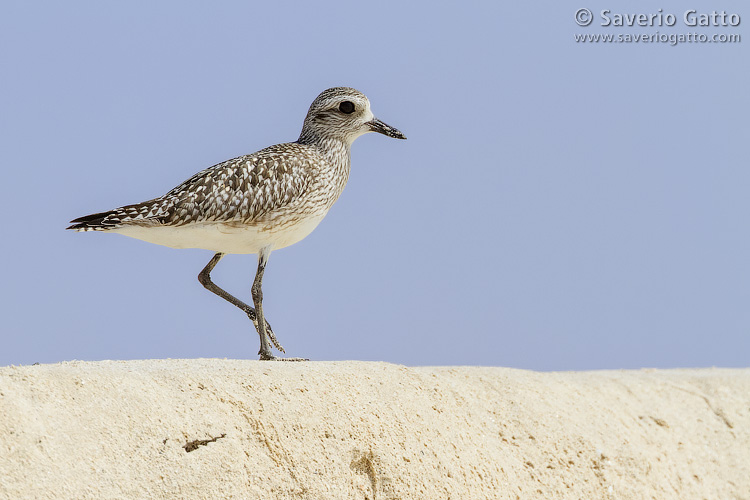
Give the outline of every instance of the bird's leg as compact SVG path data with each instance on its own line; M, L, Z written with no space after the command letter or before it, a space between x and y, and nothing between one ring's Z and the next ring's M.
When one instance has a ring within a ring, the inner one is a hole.
M205 288L239 308L245 312L253 323L260 335L258 319L256 310L233 296L212 282L210 277L210 273L222 258L224 254L219 252L215 254L198 276L199 281ZM271 342L279 351L284 352L283 348L278 342L269 324L265 322L265 330L267 335ZM261 335L261 345L265 342L267 346L266 336Z
M257 317L256 327L261 339L261 347L259 354L261 360L301 361L307 361L303 358L278 358L272 355L267 342L265 341L267 333L265 317L263 312L262 303L263 296L262 289L262 281L265 269L270 253L270 247L262 248L258 253L258 267L251 291Z
M274 357L271 352L266 339L267 335L267 331L265 327L265 319L262 307L262 280L265 268L270 251L263 249L258 253L258 266L255 278L252 285L251 292L253 301L258 319L256 325L261 341L261 347L259 353L261 360L272 360Z

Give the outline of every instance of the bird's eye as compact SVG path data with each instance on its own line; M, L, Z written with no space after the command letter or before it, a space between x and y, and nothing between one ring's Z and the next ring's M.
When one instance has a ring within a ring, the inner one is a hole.
M344 101L339 105L339 109L342 113L349 114L353 113L355 109L355 108L354 104L350 101Z

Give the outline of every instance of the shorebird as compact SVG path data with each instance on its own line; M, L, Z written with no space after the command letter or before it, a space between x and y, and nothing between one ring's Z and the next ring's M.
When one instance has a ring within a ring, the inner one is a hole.
M251 154L228 160L201 171L162 196L154 199L74 219L68 229L79 231L107 231L174 248L198 248L216 252L197 278L205 288L244 311L253 323L260 337L260 359L298 361L304 358L279 358L272 354L271 345L284 352L263 312L262 279L271 251L289 246L305 238L322 220L343 191L350 173L350 148L356 138L368 132L377 132L393 138L407 139L400 131L374 117L367 96L352 88L336 87L324 91L313 101L305 118L299 139L295 142L274 145ZM258 264L251 291L254 308L236 298L212 282L210 273L226 254L258 254Z

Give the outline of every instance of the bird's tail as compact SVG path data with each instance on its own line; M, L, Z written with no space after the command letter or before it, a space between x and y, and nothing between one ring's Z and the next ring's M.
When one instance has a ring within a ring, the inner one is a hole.
M70 221L71 225L66 228L67 229L78 231L105 231L112 228L115 225L105 223L105 220L110 216L115 214L115 211L106 211L108 212L103 212L80 217Z
M162 198L158 198L144 202L125 206L108 211L84 216L70 221L71 225L65 229L80 231L106 231L116 229L128 224L149 225L154 225L162 223L166 208L170 208L169 199L166 203Z

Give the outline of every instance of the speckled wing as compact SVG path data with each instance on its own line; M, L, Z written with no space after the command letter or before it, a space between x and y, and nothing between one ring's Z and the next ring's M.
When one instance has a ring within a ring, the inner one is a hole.
M252 154L231 159L203 170L159 198L74 220L71 229L86 230L109 230L126 224L179 226L190 223L216 222L248 224L291 205L309 189L311 181L311 168L322 159L308 146L292 143L272 146Z
M310 158L311 154L305 146L287 144L268 148L255 153L230 160L200 172L162 197L167 204L160 218L163 224L174 225L201 222L251 223L275 211L282 210L290 205L306 191L311 181L310 171L312 161L319 158Z

